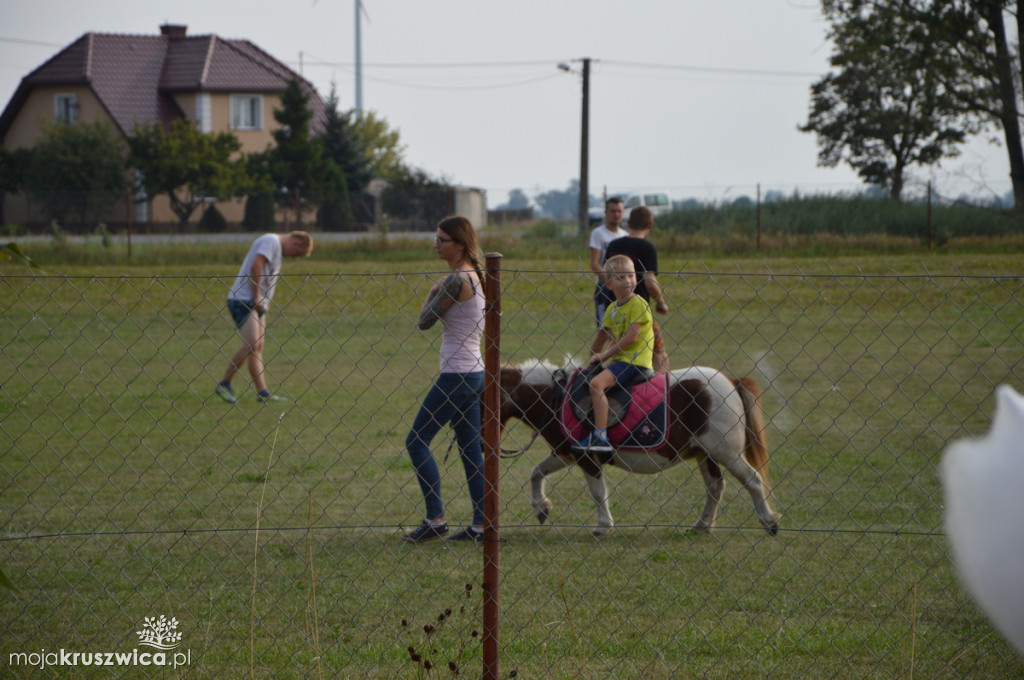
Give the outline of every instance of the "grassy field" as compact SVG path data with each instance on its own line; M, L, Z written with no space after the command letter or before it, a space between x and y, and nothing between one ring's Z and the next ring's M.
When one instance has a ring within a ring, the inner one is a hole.
M15 677L109 677L113 668L11 667L11 652L132 650L145 617L176 617L191 664L159 671L168 677L351 678L450 677L449 660L468 678L478 674L481 553L476 546L403 546L397 536L422 518L422 499L403 447L408 427L437 369L436 333L415 330L417 308L439 267L422 241L380 241L322 245L311 261L289 262L271 313L267 352L269 381L292 401L262 406L239 380L240 404L228 406L211 391L236 343L222 301L245 245L208 252L200 247L136 249L131 264L114 247L25 246L47 271L31 276L17 263L0 264L0 452L0 564L20 590L0 593L0 675ZM1020 677L1024 665L975 608L956 580L943 530L937 463L948 441L987 430L997 383L1024 387L1021 250L1004 247L893 254L888 244L865 255L740 254L665 240L661 268L673 310L663 323L674 368L699 363L755 377L764 390L776 508L784 514L778 538L759 529L748 496L730 479L715 535L687 534L703 502L703 486L693 465L654 478L608 471L617 530L602 541L589 535L596 511L575 469L554 476L548 490L556 505L548 524L538 527L529 510L528 472L545 453L537 443L524 458L502 463L501 669L520 678ZM503 252L502 352L507 361L581 355L591 338L591 287L581 254L552 240L489 233L485 249ZM442 465L450 521L462 524L470 515L461 466L455 451ZM117 677L153 677L152 668L119 668ZM436 664L430 671L410 660L410 645ZM506 445L526 442L522 426L511 429ZM448 447L442 436L434 445L440 460Z

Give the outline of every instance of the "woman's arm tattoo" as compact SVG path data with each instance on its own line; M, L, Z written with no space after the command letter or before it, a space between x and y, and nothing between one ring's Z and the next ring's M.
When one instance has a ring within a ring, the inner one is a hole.
M442 281L437 288L431 291L420 312L418 323L419 329L424 330L429 329L438 321L457 299L462 289L463 282L459 275L453 272Z

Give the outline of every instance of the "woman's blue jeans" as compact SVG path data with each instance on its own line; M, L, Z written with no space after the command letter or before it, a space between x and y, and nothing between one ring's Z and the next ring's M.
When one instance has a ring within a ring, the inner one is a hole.
M473 524L484 525L484 469L481 442L481 400L484 384L484 371L470 373L442 373L425 398L406 440L406 445L425 499L427 520L444 516L439 469L430 449L430 444L439 431L448 423L452 424L465 472L473 510Z

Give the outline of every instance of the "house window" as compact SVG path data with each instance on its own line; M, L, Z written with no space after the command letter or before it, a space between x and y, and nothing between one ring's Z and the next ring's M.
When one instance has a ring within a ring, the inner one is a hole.
M75 94L57 94L55 97L55 118L58 122L70 124L77 121L78 104L77 99Z
M234 130L262 130L262 118L263 106L262 95L231 95L231 125Z
M195 117L196 125L200 132L207 133L212 132L212 106L211 95L208 93L199 93L196 98Z

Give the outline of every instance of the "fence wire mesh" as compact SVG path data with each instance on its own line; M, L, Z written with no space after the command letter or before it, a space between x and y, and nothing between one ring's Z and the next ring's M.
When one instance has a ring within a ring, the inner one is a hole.
M474 676L480 671L480 547L441 543L410 547L398 537L422 520L422 497L403 445L408 428L438 369L436 332L416 329L418 309L437 272L391 275L283 275L269 316L265 373L287 403L258 403L241 372L235 382L239 403L225 404L212 392L239 340L223 305L230 279L168 276L132 277L3 276L0 377L0 566L19 590L1 593L3 673L12 677L152 677L153 669L139 665L141 630L158 628L181 638L165 659L181 677L337 678ZM949 441L987 430L997 383L1022 384L1022 276L824 276L666 271L660 277L673 307L661 321L673 369L700 364L757 380L768 425L774 507L783 514L778 537L760 528L747 495L730 477L714 534L689 534L704 502L703 481L691 463L651 477L606 470L616 530L599 541L591 535L597 510L577 467L547 480L553 508L546 524L538 525L530 501L531 467L549 453L541 442L501 466L501 677L549 678L810 677L1020 677L1024 666L959 587L943 531L938 459ZM589 273L505 270L503 276L502 360L585 358L594 330ZM459 457L444 430L433 446L441 465L449 522L468 524L471 514ZM136 653L117 669L85 667L85 652ZM504 433L503 447L528 443L529 429L516 423ZM83 654L71 666L57 652Z

